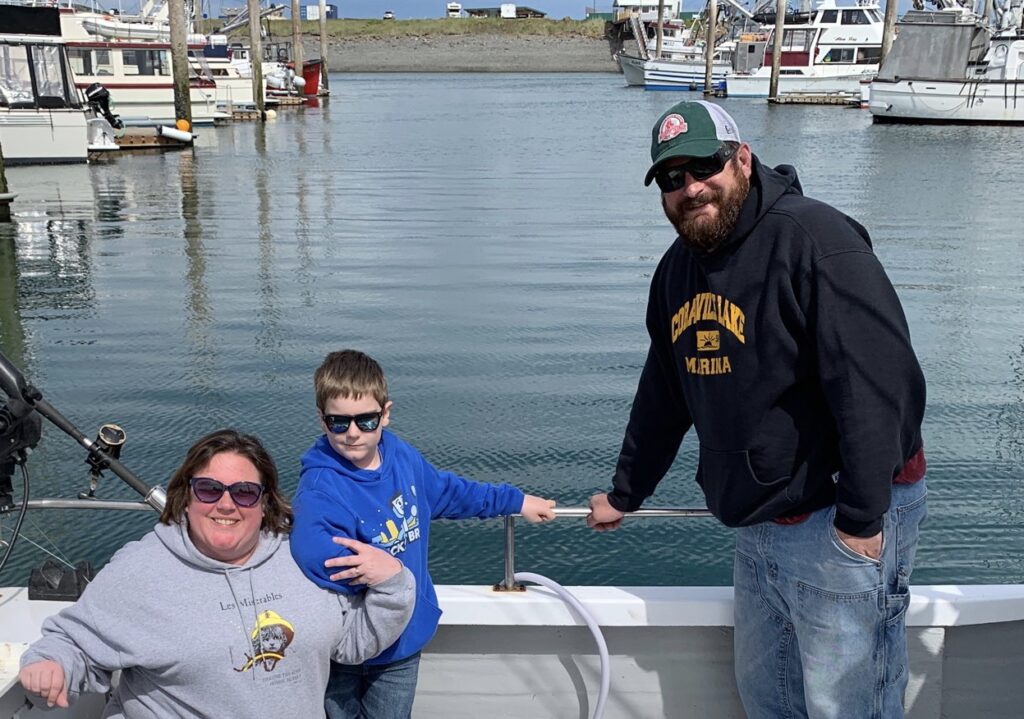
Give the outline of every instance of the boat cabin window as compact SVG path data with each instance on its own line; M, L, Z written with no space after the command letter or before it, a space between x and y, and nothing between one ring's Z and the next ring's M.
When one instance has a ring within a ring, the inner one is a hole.
M854 48L833 48L822 58L822 62L827 63L854 63L855 53Z
M167 50L123 49L124 74L131 76L171 76L171 66Z
M32 106L34 102L27 47L23 45L16 45L0 44L0 106Z
M784 31L784 37L782 47L782 51L801 51L806 52L810 50L811 43L813 36L813 31L805 29L789 29Z
M12 108L38 108L42 109L80 107L78 96L71 84L71 78L64 60L63 46L51 44L16 44L0 43L0 105Z
M856 62L858 64L878 64L880 61L881 51L881 47L864 47L857 49Z
M832 9L834 10L825 10L821 12L821 17L820 24L836 24L838 21L838 10Z
M39 107L51 108L66 107L78 104L72 101L75 95L70 89L65 79L62 58L61 47L57 45L32 45L31 50L32 64L34 71L36 84L37 100Z
M93 76L109 76L115 74L111 59L111 51L107 49L93 48L83 48L69 47L68 52L73 72L78 75Z
M870 24L870 19L864 11L859 9L852 9L850 10L843 10L841 23L845 25L849 25Z

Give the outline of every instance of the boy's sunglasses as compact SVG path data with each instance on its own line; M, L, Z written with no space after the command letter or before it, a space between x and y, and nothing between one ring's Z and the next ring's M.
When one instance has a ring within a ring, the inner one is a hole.
M322 415L325 424L327 428L331 433L338 434L344 433L348 431L350 423L354 421L357 428L363 432L371 432L376 430L380 423L384 411L379 411L354 415L344 415L326 414Z
M203 477L194 477L189 480L189 484L196 499L202 503L211 504L218 502L226 490L235 504L241 507L252 507L258 503L263 491L263 485L252 482L238 482L230 485L226 485L215 479Z
M698 158L693 158L684 164L658 170L655 175L655 181L662 192L667 194L676 191L685 187L687 183L686 175L689 174L694 180L704 181L720 173L738 148L720 148L715 154L708 157Z

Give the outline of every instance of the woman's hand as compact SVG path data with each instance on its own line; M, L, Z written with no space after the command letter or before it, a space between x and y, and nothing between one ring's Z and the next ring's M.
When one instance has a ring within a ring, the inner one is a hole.
M525 495L523 504L520 513L529 523L538 523L555 519L556 516L553 509L557 503L553 500L546 499L533 495Z
M22 685L27 692L37 695L46 700L48 708L55 705L66 709L69 705L63 669L58 662L51 660L42 660L27 665L20 670L19 679Z
M373 586L387 580L401 571L403 564L389 553L383 550L347 537L333 537L334 543L341 545L350 550L352 554L327 560L323 565L328 568L343 567L343 571L332 574L329 578L333 581L349 580L350 585L364 584L368 586Z

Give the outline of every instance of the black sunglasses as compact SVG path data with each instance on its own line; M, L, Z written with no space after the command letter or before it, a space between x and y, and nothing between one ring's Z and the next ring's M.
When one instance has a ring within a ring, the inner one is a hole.
M189 480L189 484L196 499L203 503L210 504L218 502L226 490L235 504L241 507L252 507L258 503L263 492L263 485L252 482L237 482L228 486L215 479L203 477L194 477Z
M344 433L348 431L350 423L354 421L357 428L363 432L371 432L376 430L380 423L384 411L378 411L376 412L364 413L356 415L346 415L326 414L322 415L325 424L327 428L331 433L338 434Z
M685 187L687 183L686 175L689 174L694 180L703 181L721 172L729 160L735 153L738 147L722 148L710 157L693 158L684 164L658 170L655 175L655 181L662 192L667 194L676 191Z

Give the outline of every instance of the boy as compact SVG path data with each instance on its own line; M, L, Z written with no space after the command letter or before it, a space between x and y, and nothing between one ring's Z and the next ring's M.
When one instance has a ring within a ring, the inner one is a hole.
M487 518L519 513L531 523L554 519L554 501L524 494L514 486L480 483L434 468L417 450L388 431L390 408L385 377L378 363L359 351L345 350L330 353L315 373L314 386L323 434L302 458L302 471L294 503L295 521L290 544L295 561L308 578L320 586L344 593L356 593L380 580L374 560L347 551L333 540L337 537L350 537L387 550L406 565L416 578L416 606L408 626L399 639L376 658L356 667L332 664L325 704L329 719L409 719L417 681L420 651L435 634L441 612L428 571L429 521L434 518Z

